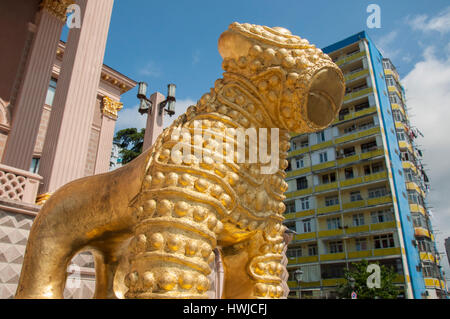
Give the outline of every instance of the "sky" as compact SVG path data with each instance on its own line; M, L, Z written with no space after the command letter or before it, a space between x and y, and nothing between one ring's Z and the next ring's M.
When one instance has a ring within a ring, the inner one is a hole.
M115 0L104 63L137 81L146 81L149 85L149 93L158 91L166 95L167 83L177 84L177 113L175 117L164 119L167 125L213 87L215 80L221 76L221 58L217 49L217 41L220 35L234 21L271 26L282 26L320 47L324 47L365 29L385 57L389 57L397 68L405 88L411 123L425 135L416 142L423 150L426 170L431 180L431 190L428 197L428 203L433 213L432 221L440 252L444 252L443 242L450 234L450 136L446 133L450 122L450 5L449 0L383 1L344 0L340 1L266 0L191 1ZM119 115L117 130L129 127L144 128L146 119L137 112L138 102L135 89L123 95L124 108ZM380 6L381 28L368 28L367 24L369 3ZM442 263L449 279L450 271L446 255L442 255Z

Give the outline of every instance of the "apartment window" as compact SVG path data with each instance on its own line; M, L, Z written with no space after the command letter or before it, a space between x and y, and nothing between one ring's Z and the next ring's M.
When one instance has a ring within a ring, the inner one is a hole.
M367 239L365 238L357 238L356 237L355 242L356 251L364 251L368 250L367 241Z
M419 198L420 198L418 193L414 190L408 190L408 199L411 204L420 204L421 202Z
M345 178L348 179L353 179L354 177L354 172L352 167L348 167L350 168L345 168L344 172L345 174Z
M285 170L286 172L290 172L292 170L291 161L288 161L288 165L286 169Z
M362 154L363 153L365 153L377 149L377 145L376 141L371 141L373 142L366 143L361 145Z
M49 106L52 106L53 104L55 94L57 85L57 79L53 78L51 78L47 92L45 104Z
M395 247L394 239L392 234L387 234L389 235L374 236L374 243L375 249L378 249L391 248Z
M316 133L317 137L317 141L318 143L325 142L325 132L323 131Z
M301 190L309 188L308 187L308 182L306 178L307 177L301 177L296 180L297 182L297 190Z
M286 254L288 258L295 258L302 257L302 248L300 247L294 247L287 250Z
M341 109L340 113L339 114L339 120L344 120L345 116L349 114L350 113L349 108L344 108L346 109Z
M424 262L423 269L423 273L424 277L431 278L436 278L438 277L437 272L434 267L433 264L426 262Z
M388 77L387 76L386 81L389 87L390 86L395 86L395 82L394 79L390 78L392 77Z
M327 220L327 224L328 230L333 230L340 229L341 227L341 219L338 217L334 217L336 218L328 218Z
M33 158L32 161L30 168L30 172L33 173L37 174L39 169L40 159L41 158Z
M368 194L370 199L374 198L378 198L383 197L388 195L388 191L387 191L386 187L379 187L381 188L376 188L370 189L368 190Z
M343 251L343 242L341 241L331 241L333 242L329 242L329 251L331 254L338 253L342 253Z
M415 214L413 217L413 221L414 227L420 227L427 228L427 225L428 223L424 216L421 214Z
M397 136L399 141L406 141L406 134L402 131L397 131Z
M323 152L319 154L319 157L320 163L328 162L327 152Z
M295 213L296 211L295 205L295 201L291 201L291 202L286 203L286 212L287 214L291 213Z
M396 95L398 94L392 93L389 94L390 102L394 104L399 104L400 102L400 100L398 96Z
M301 207L303 211L305 210L309 210L310 208L310 200L309 202L310 198L309 197L305 197L305 198L300 199L301 205Z
M290 223L286 223L285 226L289 229L295 232L296 232L296 223L294 222L288 222Z
M296 158L296 163L297 169L303 168L305 164L304 163L304 158L302 157L298 158Z
M395 121L401 122L403 121L403 117L402 113L398 110L393 110L393 116Z
M352 147L346 148L344 150L343 149L344 157L347 157L352 156L356 154L355 149L355 148L353 145Z
M337 205L339 205L339 200L338 196L328 196L330 197L325 197L325 206L327 207Z
M367 102L363 103L362 103L355 106L355 110L356 112L366 109L370 107L370 104Z
M312 245L308 245L308 255L311 256L317 256L317 250L318 252L317 245L318 244L310 244Z
M394 220L393 212L390 210L381 210L379 211L371 212L371 220L372 224L380 223L389 222Z
M409 170L405 170L405 178L407 182L411 182L414 181L415 178L413 177L415 176L413 172L411 171L413 170L407 169Z
M312 231L311 223L311 219L306 220L302 221L303 225L303 232L306 233L311 233Z
M304 140L300 142L302 144L300 145L302 149L303 148L304 148L309 146L309 142L307 138L306 140Z
M381 172L385 171L384 170L383 164L380 162L372 164L372 173L375 174Z
M353 226L356 227L361 226L365 224L364 214L360 213L361 214L354 214L353 217Z
M336 180L336 173L332 172L334 173L327 174L322 176L322 184L334 183Z
M354 191L356 192L351 192L350 195L350 201L352 202L361 201L362 199L362 197L360 191Z
M352 124L351 126L344 128L344 134L347 134L352 132L356 130L356 128L355 124Z

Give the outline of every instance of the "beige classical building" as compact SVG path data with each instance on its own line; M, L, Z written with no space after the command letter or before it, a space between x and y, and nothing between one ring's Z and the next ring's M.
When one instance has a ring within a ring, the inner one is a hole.
M126 76L103 64L103 60L113 4L113 0L75 0L80 9L82 28L71 28L67 43L60 42L62 29L65 23L67 6L75 2L68 0L5 0L0 2L0 43L4 44L0 53L0 276L0 298L13 298L16 289L29 231L40 206L35 201L43 200L61 186L75 179L109 171L112 143L118 112L122 107L120 101L121 95L136 86L136 82ZM79 255L74 259L75 265L70 268L79 275L70 280L66 293L67 297L90 297L95 287L91 255Z

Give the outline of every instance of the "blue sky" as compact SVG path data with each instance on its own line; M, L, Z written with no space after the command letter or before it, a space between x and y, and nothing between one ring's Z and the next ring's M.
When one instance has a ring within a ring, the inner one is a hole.
M418 143L424 152L426 165L432 184L429 200L434 214L433 222L439 245L439 250L443 251L443 239L450 236L450 171L447 162L450 157L450 148L446 132L450 117L450 5L449 0L418 1L378 1L344 0L338 1L326 0L306 1L270 0L184 1L116 0L114 7L104 63L136 80L149 82L149 92L159 91L165 95L168 83L175 83L177 87L177 115L181 114L214 85L214 81L222 75L221 59L217 49L217 41L221 33L234 21L288 28L295 34L305 38L319 47L324 47L363 30L367 30L369 35L385 56L390 58L397 67L406 89L411 121L426 135ZM125 108L120 114L116 129L134 126L143 127L146 119L137 113L136 88L122 96ZM369 15L366 10L371 2L381 7L381 29L368 29L366 22ZM449 276L450 270L444 254L443 264Z

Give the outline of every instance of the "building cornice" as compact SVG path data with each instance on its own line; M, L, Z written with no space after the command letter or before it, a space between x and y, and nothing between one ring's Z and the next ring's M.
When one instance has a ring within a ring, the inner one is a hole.
M63 22L67 21L66 20L66 15L68 6L75 3L75 1L73 0L42 0L41 4L40 5L41 9L45 10Z

